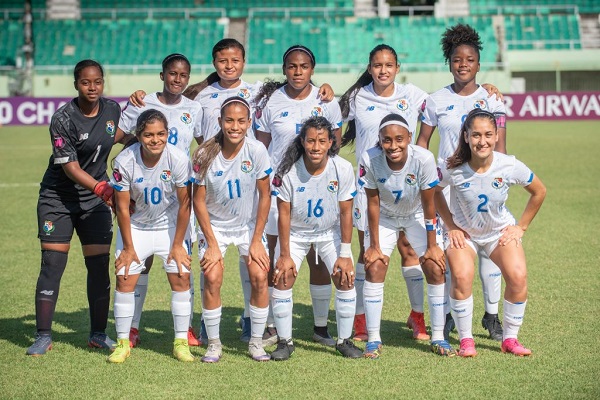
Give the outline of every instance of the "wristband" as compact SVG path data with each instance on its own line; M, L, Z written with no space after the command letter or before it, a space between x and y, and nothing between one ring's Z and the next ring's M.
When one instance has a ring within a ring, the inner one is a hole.
M427 231L435 231L437 223L437 219L435 218L431 219L425 219L425 227Z
M351 243L341 243L339 257L347 258L351 258L352 254L351 247Z

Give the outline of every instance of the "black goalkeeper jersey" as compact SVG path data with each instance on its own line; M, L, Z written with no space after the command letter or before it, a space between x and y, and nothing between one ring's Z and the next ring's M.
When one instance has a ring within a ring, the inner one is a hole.
M85 117L79 109L77 97L57 110L53 116L49 128L53 153L50 157L48 167L41 182L40 197L53 198L59 199L63 202L102 202L93 193L71 180L63 170L62 165L74 161L78 161L81 168L92 177L99 181L107 180L107 161L113 145L121 111L120 107L115 101L101 97L99 101L99 110L97 115L93 117Z

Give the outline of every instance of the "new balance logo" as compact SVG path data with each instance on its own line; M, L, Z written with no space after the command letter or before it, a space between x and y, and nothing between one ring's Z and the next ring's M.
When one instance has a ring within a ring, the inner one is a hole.
M455 105L451 105L447 107L446 110L447 111L453 110L454 106Z
M80 135L79 139L80 141L87 140L89 136L89 133L84 133Z
M144 179L143 177L140 177L138 178L133 182L138 183L142 183Z
M279 116L283 118L288 116L289 115L287 111L285 111L281 113L282 114Z
M214 176L221 176L223 175L223 171L216 171L214 174Z
M385 183L386 182L386 178L381 178L377 180L381 183Z
M211 95L211 99L212 97L213 99L218 97L218 93L215 93Z
M368 106L366 109L366 111L373 111L375 110L375 106Z
M305 191L305 187L298 187L296 190L296 192L303 192Z
M54 292L55 291L49 290L43 290L39 292L41 293L40 294L46 295L48 296L52 296Z

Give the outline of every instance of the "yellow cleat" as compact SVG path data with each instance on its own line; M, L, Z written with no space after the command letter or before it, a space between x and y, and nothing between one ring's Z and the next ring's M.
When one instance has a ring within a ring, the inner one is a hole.
M189 347L187 338L185 339L175 339L174 341L173 354L176 359L183 362L190 362L194 361L194 357L191 353Z
M117 346L113 352L108 358L107 361L111 363L123 363L130 355L130 343L129 339L118 339Z

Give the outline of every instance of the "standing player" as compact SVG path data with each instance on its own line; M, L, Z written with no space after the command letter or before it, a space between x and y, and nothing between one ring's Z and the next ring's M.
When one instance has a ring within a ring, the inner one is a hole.
M503 309L503 319L504 329L501 350L519 356L531 355L531 351L518 343L517 336L523 321L527 299L527 277L525 256L521 243L523 236L544 201L546 190L541 181L521 162L514 157L493 151L499 139L496 115L486 110L476 109L469 113L459 134L460 141L456 150L440 168L441 182L436 192L436 206L447 228L444 238L446 253L450 266L452 281L450 299L452 315L456 323L460 341L459 356L472 357L477 354L472 334L472 317L473 311L472 288L476 253L484 252L499 267L506 281ZM518 223L505 206L508 197L509 187L514 185L523 186L530 196ZM450 208L449 208L442 187L449 187Z
M262 88L256 99L255 135L258 140L262 141L269 151L273 168L278 168L283 156L282 150L287 148L298 136L303 122L311 116L321 116L330 122L337 144L340 140L342 120L339 106L336 101L326 102L320 99L319 90L311 81L316 62L313 52L305 46L295 45L286 50L283 56L283 72L286 77L285 82L267 82ZM331 277L322 262L315 262L318 258L312 249L307 258L310 270L310 289L314 318L313 340L327 346L335 346L335 342L328 333L327 324L331 292ZM271 260L273 257L278 235L277 222L277 209L276 198L273 196L266 230ZM277 333L268 327L265 336L273 338Z
M121 139L116 128L119 120L120 108L116 102L102 97L104 86L104 74L102 66L94 60L82 60L74 67L74 86L79 95L62 107L51 117L50 132L53 152L41 183L37 208L38 222L38 234L41 244L41 268L36 287L35 302L37 331L34 342L27 350L27 355L40 356L52 348L51 327L58 297L61 278L66 267L71 238L75 229L81 242L87 272L87 291L91 324L91 330L88 342L89 347L113 348L116 343L105 335L110 299L110 281L108 271L110 245L112 238L112 224L110 208L103 202L110 202L113 191L106 181L107 159L114 143Z
M442 165L454 151L459 142L459 133L462 123L470 111L476 108L492 112L496 117L498 129L498 143L495 150L506 153L506 111L503 102L497 99L489 98L485 89L476 83L476 76L480 66L479 62L482 44L478 33L468 25L459 24L446 30L441 40L444 56L454 78L454 83L432 94L426 101L423 108L422 122L417 144L425 148L429 148L429 143L436 126L439 128L440 140L438 155L438 165ZM501 292L501 272L484 252L479 252L479 270L484 295L485 313L481 325L488 330L491 338L498 341L502 340L502 326L498 317L498 304ZM448 313L446 333L449 333L452 321Z
M445 320L444 305L444 275L446 267L443 252L437 243L434 197L435 187L439 182L434 157L430 152L411 144L412 139L409 125L403 117L396 114L390 114L382 119L379 128L379 144L364 153L359 166L360 174L359 184L363 185L367 196L368 230L365 235L365 264L366 278L364 286L364 301L368 339L364 354L368 358L379 358L382 347L380 332L380 325L384 294L384 283L390 256L397 244L400 232L404 232L409 243L421 258L421 262L428 284L428 299L432 331L432 351L440 355L453 356L455 352L444 338L443 333Z
M344 357L359 358L363 354L350 340L355 310L356 296L351 248L352 226L352 198L356 194L353 167L348 161L335 156L337 150L336 139L328 119L318 116L309 118L301 127L299 135L295 138L284 153L273 182L279 213L278 224L279 240L273 280L275 284L272 296L272 307L279 338L278 346L271 356L276 361L287 360L295 350L292 340L292 314L293 310L292 289L302 261L312 246L324 262L336 286L336 297L335 304L338 333L336 348Z
M193 138L201 142L202 107L197 103L181 95L189 82L191 67L189 60L182 54L175 53L169 55L163 60L160 78L164 83L162 92L152 93L145 97L145 105L140 107L125 107L118 128L128 135L134 135L138 118L144 110L153 109L161 111L167 118L169 128L167 142L177 147L189 155ZM139 327L143 306L147 292L149 278L148 274L152 266L153 257L147 257L145 264L145 268L140 275L135 290L136 306L130 334L130 344L133 348L140 342ZM188 332L188 342L190 346L197 346L201 345L192 328L194 291L192 284L191 289L191 303L192 309ZM190 225L190 235L193 243L196 239L193 216ZM190 270L190 279L193 283L193 275Z
M191 241L189 237L189 226L191 210L189 185L191 174L189 155L168 143L169 127L165 116L159 111L151 109L143 112L137 120L135 135L136 139L115 158L111 184L116 191L116 211L119 230L117 238L115 267L117 272L117 280L114 304L114 312L118 343L117 347L107 360L113 363L123 363L130 354L129 336L135 307L135 287L146 258L156 255L162 258L172 292L171 303L175 334L173 353L178 360L187 362L195 360L189 349L187 337L191 310L190 299ZM135 203L135 213L130 214L129 205L132 199Z
M194 182L194 209L201 229L199 254L204 277L203 304L203 316L208 338L208 349L201 361L211 363L218 362L222 354L222 347L219 335L221 316L221 288L223 280L224 258L228 245L236 245L247 266L252 287L250 300L251 338L249 342L249 354L255 361L268 361L271 357L263 350L262 337L268 313L268 289L267 278L269 267L269 258L266 251L266 240L263 235L270 204L270 193L269 176L271 169L267 151L261 143L251 138L246 138L246 133L251 126L250 107L247 102L239 97L232 97L223 101L220 120L222 131L197 148L193 158L195 175Z

